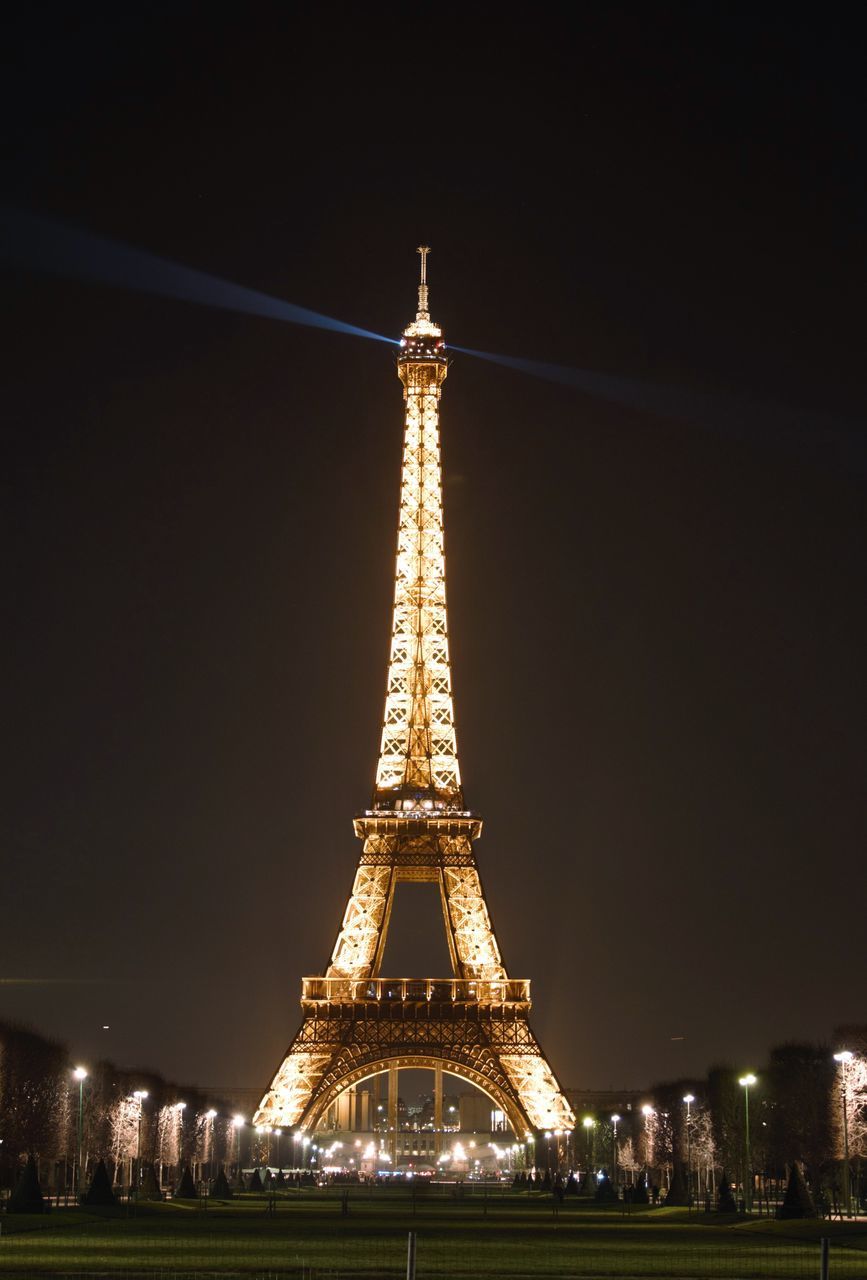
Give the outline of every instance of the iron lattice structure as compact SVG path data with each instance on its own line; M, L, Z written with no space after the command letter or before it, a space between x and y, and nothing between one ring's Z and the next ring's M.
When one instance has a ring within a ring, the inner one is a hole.
M448 645L438 405L449 365L441 329L430 320L426 271L427 248L422 246L417 318L404 331L397 364L406 406L392 637L381 744L372 807L354 820L354 829L364 846L326 976L303 979L302 1023L254 1117L255 1125L312 1129L343 1090L388 1067L433 1067L461 1076L483 1089L505 1113L516 1135L530 1135L542 1129L572 1129L575 1116L529 1025L529 981L508 978L487 907L472 845L481 833L481 820L465 808L457 754ZM380 973L396 886L404 880L437 883L453 972L451 979L386 979Z

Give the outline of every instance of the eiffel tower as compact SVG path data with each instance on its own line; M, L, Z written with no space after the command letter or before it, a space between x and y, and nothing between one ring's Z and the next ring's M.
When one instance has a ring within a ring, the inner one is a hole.
M447 627L438 405L449 364L441 329L430 320L426 246L422 246L417 315L401 337L397 366L406 406L392 638L381 745L372 806L354 819L354 833L363 843L352 889L326 974L302 979L302 1022L253 1119L258 1126L314 1130L341 1093L367 1078L389 1072L388 1125L391 1135L397 1131L397 1075L400 1068L434 1069L434 1133L442 1135L442 1072L468 1080L492 1099L521 1141L545 1131L571 1131L576 1121L562 1089L531 1030L529 980L509 978L491 922L473 850L482 828L481 819L465 807L456 747ZM452 971L451 978L388 978L380 975L396 886L406 881L438 884Z

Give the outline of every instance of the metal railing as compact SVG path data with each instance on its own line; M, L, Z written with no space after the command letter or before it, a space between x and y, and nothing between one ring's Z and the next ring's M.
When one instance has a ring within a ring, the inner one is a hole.
M306 977L302 979L302 1001L340 1002L372 1001L383 1002L443 1002L477 1004L502 1004L511 1003L530 1004L530 979L500 979L496 980L379 978L361 980L338 978Z

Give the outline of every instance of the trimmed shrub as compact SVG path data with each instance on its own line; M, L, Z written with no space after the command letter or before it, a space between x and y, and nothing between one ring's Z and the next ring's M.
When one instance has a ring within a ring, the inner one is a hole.
M40 1186L36 1161L31 1154L22 1170L7 1207L8 1213L35 1214L45 1212L46 1204Z
M665 1201L666 1206L687 1206L689 1202L689 1193L682 1162L675 1161L671 1182Z
M210 1198L224 1200L228 1200L233 1198L233 1193L226 1176L223 1166L220 1166L218 1173L210 1189Z
M793 1161L783 1202L777 1211L777 1216L782 1219L807 1218L817 1217L815 1204L805 1181L798 1161Z
M737 1208L727 1171L724 1168L721 1172L717 1190L717 1211L723 1213L735 1213Z
M186 1164L183 1169L181 1177L177 1186L174 1192L174 1199L195 1199L197 1195L195 1184L193 1180L189 1164Z
M95 1169L89 1186L81 1201L87 1206L112 1206L116 1204L116 1199L104 1160L100 1160Z

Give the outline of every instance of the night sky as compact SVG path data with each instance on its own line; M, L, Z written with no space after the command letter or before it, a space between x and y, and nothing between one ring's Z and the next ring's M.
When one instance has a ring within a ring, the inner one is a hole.
M509 972L533 979L533 1026L565 1085L634 1088L722 1061L759 1068L770 1044L865 1019L865 550L865 110L860 39L846 26L855 9L736 4L551 6L291 5L32 7L8 29L3 176L6 203L393 337L414 317L418 243L430 243L431 311L451 344L608 375L622 402L456 353L442 400L448 591L459 750L467 800L486 820L476 854ZM199 1084L265 1087L297 1025L300 978L326 966L359 853L350 818L370 802L385 693L403 410L391 346L42 272L10 242L4 276L2 924L0 974L62 982L0 985L0 1013L66 1038L76 1059L105 1055ZM385 972L441 975L448 965L437 904L424 885L399 889Z

